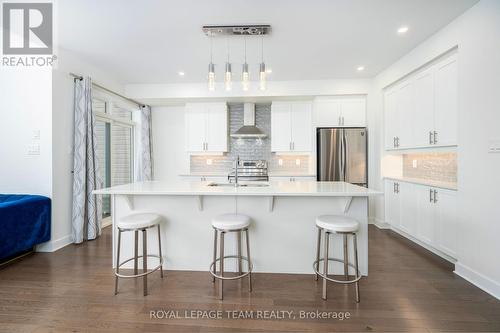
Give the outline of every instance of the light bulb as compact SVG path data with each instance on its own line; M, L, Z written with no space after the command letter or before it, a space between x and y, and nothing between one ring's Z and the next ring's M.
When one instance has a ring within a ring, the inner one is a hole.
M230 91L232 88L232 76L231 65L230 63L226 63L226 68L224 76L225 89L226 91Z
M213 63L210 63L209 65L208 82L208 88L210 91L214 91L215 89L215 72L214 67L215 67Z
M242 79L242 88L245 92L246 91L249 89L249 79L248 64L246 63L243 64Z
M262 62L260 65L260 70L259 81L260 79L259 86L260 90L266 90L266 68L265 63Z

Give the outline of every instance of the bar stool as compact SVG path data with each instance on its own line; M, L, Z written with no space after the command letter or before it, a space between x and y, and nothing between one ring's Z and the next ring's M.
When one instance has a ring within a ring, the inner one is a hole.
M134 213L120 219L117 224L118 232L118 238L115 275L115 296L118 292L118 278L136 278L143 277L144 296L147 296L147 276L160 268L161 278L163 278L163 271L162 267L163 261L161 249L161 239L160 226L161 216L153 213ZM127 231L134 231L135 236L134 251L134 257L128 259L120 263L121 233ZM147 229L152 228L157 226L158 234L159 255L151 254L147 254ZM134 275L124 275L119 273L120 267L131 260L134 260ZM159 258L159 265L153 268L148 271L147 264L147 258L150 257ZM143 244L142 255L138 256L138 245L139 231L142 231ZM143 272L138 275L138 258L143 258Z
M250 225L250 217L240 214L225 214L216 216L212 220L212 226L214 230L214 238L213 261L210 266L210 272L212 276L212 282L215 283L215 279L219 279L219 299L223 300L223 284L224 280L233 280L240 279L248 275L249 287L249 292L252 292L252 287L251 274L253 267L250 257L249 235L248 228ZM237 232L237 245L238 251L237 255L224 255L224 235L229 232ZM229 277L224 275L224 260L229 258L234 258L238 259L238 275ZM247 255L246 257L241 255L241 233L245 231L246 241ZM242 260L247 261L249 271L242 273ZM217 250L218 244L217 242L218 234L220 234L219 249L219 257L217 257ZM219 262L219 276L216 272L216 263Z
M315 280L318 280L318 276L323 278L323 286L322 297L325 301L327 298L327 281L343 284L355 284L356 296L356 302L360 303L359 281L361 277L358 266L357 235L359 228L359 224L355 219L341 215L323 215L316 218L316 224L318 231L316 261L314 261L313 267L316 274ZM334 258L330 258L328 254L329 246L329 239L332 232L343 236L343 259ZM344 280L335 279L328 277L328 267L329 261L333 261L343 263L344 267ZM348 257L348 236L352 234L354 253L354 265L350 263ZM321 236L323 230L325 234L324 239L324 249L323 258L320 258ZM353 268L355 272L355 279L349 279L349 267ZM320 262L323 262L323 273L319 273L319 268Z

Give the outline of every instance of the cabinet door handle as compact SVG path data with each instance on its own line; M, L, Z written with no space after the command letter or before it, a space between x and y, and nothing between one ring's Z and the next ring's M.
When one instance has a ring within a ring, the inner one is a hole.
M396 148L396 137L393 137L393 147Z
M437 203L438 199L437 201L437 192L438 194L437 190L433 190L434 194L434 201L432 202Z
M429 192L430 193L429 195L429 199L432 204L434 202L434 198L433 197L434 192L431 188Z
M295 142L292 142L292 150L295 150Z
M341 126L341 116L338 116L338 125Z
M400 192L399 187L400 184L398 183L396 183L396 193L399 193Z
M289 149L291 152L292 148L292 144L293 143L289 142Z
M438 135L437 131L434 131L434 136L433 143L436 144L437 144L438 140L437 139L437 133Z
M393 193L396 193L396 184L394 181L393 186Z
M433 144L434 142L433 136L433 132L431 131L429 131L429 144Z

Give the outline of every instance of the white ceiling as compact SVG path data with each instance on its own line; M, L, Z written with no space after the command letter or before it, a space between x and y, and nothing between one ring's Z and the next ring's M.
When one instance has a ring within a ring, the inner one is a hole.
M473 5L477 0L277 0L213 0L207 1L185 0L179 1L143 0L66 0L57 2L59 41L60 46L79 54L90 62L106 69L124 83L177 83L200 82L205 81L209 56L209 39L201 32L201 26L207 24L236 24L253 23L272 24L272 35L265 38L265 61L272 70L270 80L305 80L347 78L365 78L374 76ZM247 37L247 56L251 74L255 80L260 56L260 37ZM233 71L239 75L243 58L243 38L233 36L229 41ZM226 38L214 38L214 60L220 80L226 55ZM410 30L401 37L395 32L401 25L407 25ZM362 64L366 69L361 73L355 69ZM179 70L186 73L183 78L178 75Z

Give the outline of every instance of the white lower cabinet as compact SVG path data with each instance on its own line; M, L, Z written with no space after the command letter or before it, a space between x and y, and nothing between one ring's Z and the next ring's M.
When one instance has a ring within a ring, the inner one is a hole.
M269 179L271 181L287 181L291 182L296 181L315 181L317 177L313 176L270 176Z
M386 222L390 224L396 231L400 231L441 252L456 259L457 247L456 225L457 215L456 191L443 189L422 185L387 179L385 181L385 200Z

